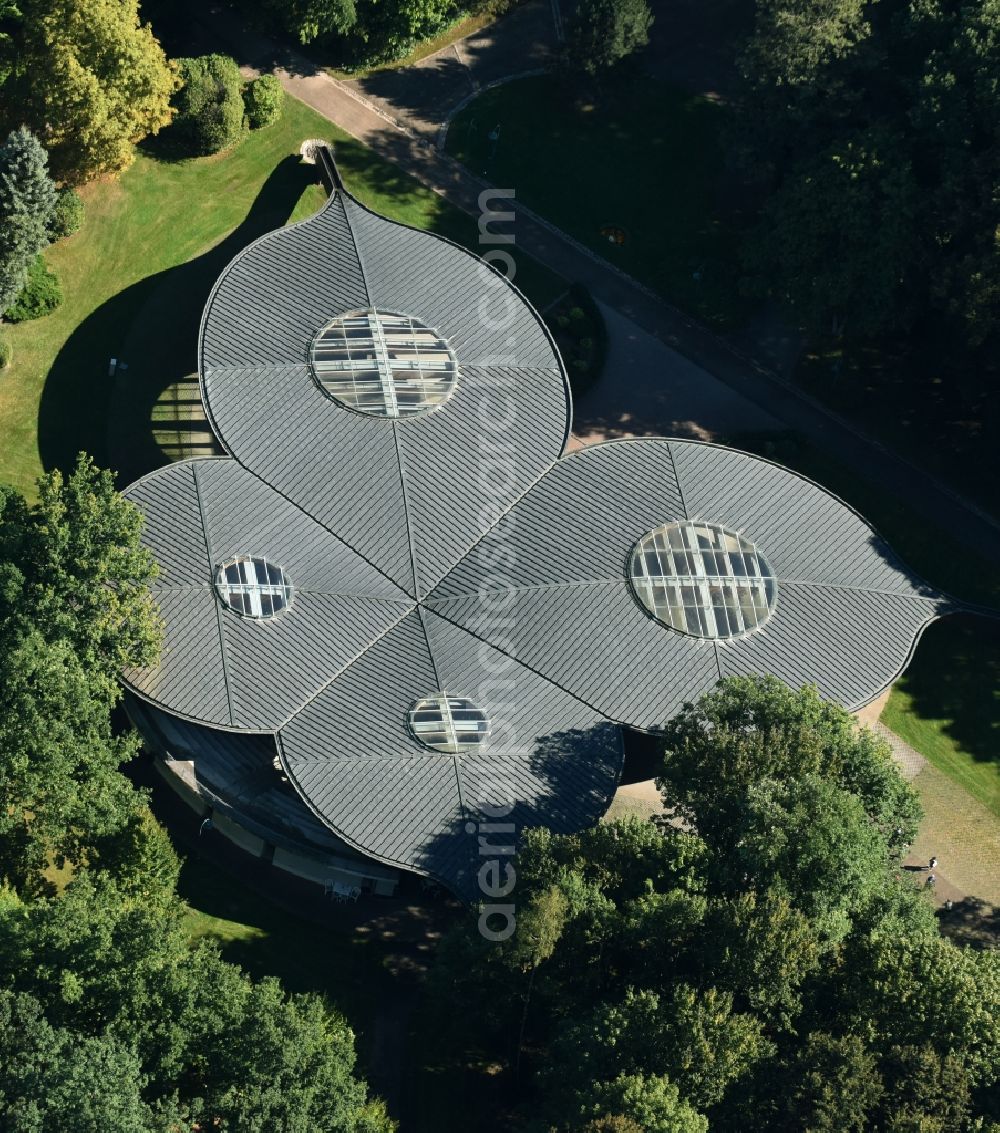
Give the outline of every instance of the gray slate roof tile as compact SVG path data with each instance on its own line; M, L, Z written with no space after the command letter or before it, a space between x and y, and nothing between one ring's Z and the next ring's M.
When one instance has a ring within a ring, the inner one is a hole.
M163 661L155 670L125 674L134 691L173 715L220 728L275 731L282 762L311 812L362 852L433 875L467 896L475 893L479 807L500 792L514 797L513 824L575 829L602 814L622 766L619 722L654 729L726 674L772 672L794 685L814 680L823 695L855 707L876 695L896 675L923 627L949 603L905 570L862 519L820 487L766 461L708 444L658 438L614 442L563 455L571 412L563 366L538 316L501 277L449 242L387 222L339 191L316 217L251 244L223 274L207 305L199 354L206 411L230 458L183 463L145 478L128 491L147 514L146 540L162 563L156 594L168 626ZM723 524L755 541L777 575L777 607L762 628L743 639L715 643L691 638L652 620L633 597L627 571L633 545L653 528L688 517ZM329 398L312 377L308 358L315 335L334 318L366 306L413 315L448 338L459 358L458 390L434 413L395 422L353 412ZM261 554L285 568L295 589L292 605L274 620L254 622L220 606L211 581L216 562L238 554ZM486 747L454 757L430 751L411 736L406 719L414 700L442 691L478 702L494 726ZM238 806L256 806L258 774L230 783ZM513 458L509 476L491 475L491 455Z
M696 699L720 677L713 643L674 632L651 618L636 603L629 584L623 581L608 583L573 583L513 591L500 610L489 612L478 597L435 602L429 608L491 642L612 719L641 729L653 729L666 723L686 701Z
M757 545L779 579L790 579L915 595L934 593L910 573L864 519L826 490L780 466L722 447L672 440L671 445L689 517L722 524L741 533Z
M291 607L277 618L262 620L244 617L230 610L222 611L223 638L234 727L276 729L334 676L407 614L408 604L379 600L305 592L294 595Z
M886 593L785 582L780 585L777 610L760 630L743 639L719 643L718 652L723 676L770 673L794 687L813 682L821 695L854 710L869 702L893 681L906 665L921 631L940 613L937 602Z
M674 472L670 446L665 440L619 441L579 450L561 459L432 592L433 599L476 593L480 587L532 586L566 582L623 580L632 545L653 526L685 517Z
M207 304L202 329L201 373L205 375L219 367L259 366L263 364L306 364L309 346L318 331L339 314L368 306L369 300L342 199L335 195L318 214L297 224L269 233L244 249L221 276Z
M154 552L160 573L153 585L155 589L197 586L203 586L211 576L213 566L206 541L192 462L184 461L166 467L135 482L126 489L125 496L142 510L144 517L142 543Z
M144 697L179 716L226 727L232 724L220 632L220 607L213 588L160 590L154 594L164 625L164 637L159 665L150 668L126 670L123 675L127 683Z

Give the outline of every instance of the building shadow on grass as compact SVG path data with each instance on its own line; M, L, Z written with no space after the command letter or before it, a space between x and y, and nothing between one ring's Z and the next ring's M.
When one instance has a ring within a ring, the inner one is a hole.
M211 455L219 450L209 428L202 423L196 381L198 333L202 310L218 275L239 251L258 237L286 223L305 189L319 178L316 169L289 155L268 175L243 222L216 246L192 260L150 276L118 293L85 319L68 338L49 372L40 405L38 431L41 460L46 469L71 467L81 449L93 454L99 464L117 469L119 487L178 456ZM126 362L127 369L109 373L111 357Z
M929 627L920 648L899 683L900 689L913 698L913 709L920 719L945 721L944 733L979 762L1000 765L1000 622L974 615L954 615Z

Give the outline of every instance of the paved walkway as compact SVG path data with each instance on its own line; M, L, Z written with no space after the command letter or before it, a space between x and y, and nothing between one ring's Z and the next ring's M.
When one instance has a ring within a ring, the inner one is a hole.
M460 106L479 91L515 75L544 69L552 64L556 38L550 0L530 0L499 21L477 31L410 66L379 71L362 79L352 79L344 83L345 89L370 101L374 107L412 130L417 136L435 144L443 141L445 125Z
M513 205L516 246L568 280L582 282L600 302L632 320L640 328L691 361L736 393L885 491L907 502L915 513L953 537L972 545L983 555L1000 557L1000 524L921 469L885 448L760 364L671 306L517 202ZM480 195L492 187L437 150L405 123L389 121L377 104L359 101L358 93L298 56L244 29L230 12L212 13L216 33L249 69L275 71L287 91L466 212L480 215ZM629 382L613 390L621 416L639 416L635 398L642 384Z
M998 899L994 887L982 885L981 878L965 869L963 864L976 854L969 846L954 843L948 835L947 826L938 820L925 826L935 825L937 832L924 828L901 867L920 885L930 873L928 865L931 856L940 856L944 865L935 867L934 903L942 908L949 900L955 905L982 904L976 916L968 918L981 926L992 919L993 913L989 903ZM917 780L927 769L927 760L877 719L888 698L887 693L857 714L859 726L870 728L889 745L894 759L907 782ZM646 819L663 812L662 799L653 779L620 786L604 821L632 816ZM986 854L990 836L980 828L976 833L975 845ZM952 791L947 799L939 800L930 797L927 804L934 810L951 805L955 799ZM926 785L921 781L917 781L918 790ZM964 799L966 806L975 801ZM921 790L922 797L926 797L926 790Z
M599 304L608 331L609 347L602 377L584 396L574 402L574 446L618 438L662 434L712 441L740 432L780 430L782 423L621 313L603 304ZM623 405L622 390L629 389L628 401Z

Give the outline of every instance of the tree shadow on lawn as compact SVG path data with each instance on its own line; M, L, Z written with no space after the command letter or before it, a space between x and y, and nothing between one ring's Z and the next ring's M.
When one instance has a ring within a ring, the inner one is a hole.
M993 950L1000 942L1000 911L977 897L967 897L952 906L951 910L940 908L937 913L942 933L958 943L985 950Z
M71 467L81 449L91 453L100 465L115 463L120 487L170 460L172 443L159 443L153 431L168 432L163 421L154 421L155 409L166 391L197 371L198 332L203 308L218 276L237 253L258 237L285 224L305 189L317 179L317 170L290 155L276 165L262 186L243 222L217 245L196 258L146 278L115 295L84 320L67 339L47 377L39 411L38 436L41 459L46 469ZM108 374L111 356L127 362L128 369L114 378ZM209 434L202 442L205 456L217 451Z
M979 762L1000 764L1000 623L980 616L955 614L930 626L914 658L899 683L901 689L913 698L913 709L921 719L945 721L944 733Z

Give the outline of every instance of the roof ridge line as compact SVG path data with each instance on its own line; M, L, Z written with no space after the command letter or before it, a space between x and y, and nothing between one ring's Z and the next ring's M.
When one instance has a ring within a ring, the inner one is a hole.
M277 724L272 731L276 738L285 726L310 704L314 702L324 691L358 661L375 645L382 640L398 626L415 610L417 606L414 601L405 612L377 636L371 640L333 674L311 695L305 699L284 719Z
M336 174L339 181L334 194L339 201L355 252L364 287L369 308L374 310L374 306L365 263L351 219L346 200L355 200L346 189L338 169ZM333 161L332 152L330 161Z
M297 594L305 594L326 597L342 598L360 601L380 602L394 604L407 604L412 608L414 600L408 597L401 598L387 597L362 593L354 593L305 587L292 583ZM206 591L211 591L214 587L214 581L201 584L197 584L155 587L150 588L150 593L154 595L161 593L177 594L182 593L200 593Z
M672 442L668 440L667 449L675 482L677 486L684 518L689 522L692 518L688 510L683 488L678 472L673 450Z
M424 615L423 607L418 603L416 608L430 659L432 668L434 672L435 681L438 691L442 693L446 693L441 680L440 672L437 665L434 649L431 643L430 637Z
M235 727L235 716L225 638L225 630L220 602L214 603L219 636L221 661L230 725ZM205 511L203 506L197 466L192 463L191 470L195 488L197 505L208 558L209 572L214 570L214 555Z
M403 452L401 447L397 420L392 420L391 425L399 473L404 516L410 560L413 583L413 596L417 603L421 602L418 565L410 516L409 496L407 489L405 462Z
M823 582L796 578L784 578L775 574L775 580L779 585L787 585L820 588L841 591L853 591L862 593L882 595L915 601L935 603L950 602L955 601L951 596L934 588L935 592L933 596L902 594L898 592L879 588L838 583Z
M428 612L440 618L459 630L468 634L502 655L510 658L515 663L561 691L600 716L609 722L621 727L621 722L613 718L582 697L572 692L556 681L527 663L516 655L500 648L469 628L430 608Z
M511 587L487 587L487 592L519 593L585 586L598 586L627 585L627 580L623 577L615 579L601 579L583 580ZM476 590L446 598L426 599L424 603L431 602L446 603L465 600L476 596L482 591Z
M473 820L473 815L465 799L460 771L460 754L454 754L452 758L453 771L455 776L456 788L462 824L464 829L465 825Z

